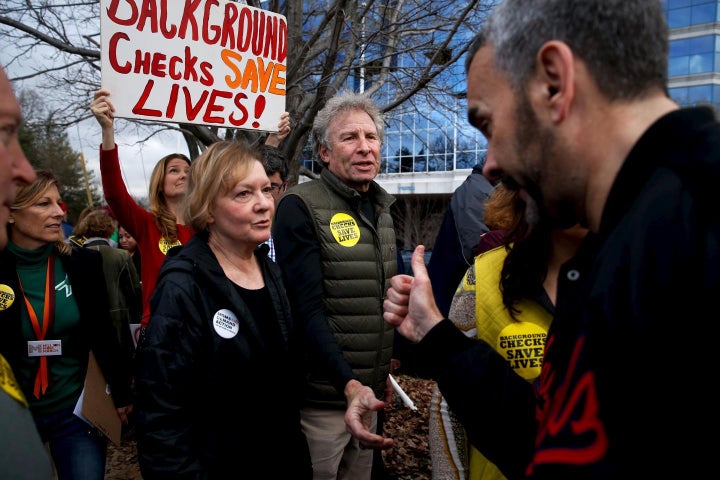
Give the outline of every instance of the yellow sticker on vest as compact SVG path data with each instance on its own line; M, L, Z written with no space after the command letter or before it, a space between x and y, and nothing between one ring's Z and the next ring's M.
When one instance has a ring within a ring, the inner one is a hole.
M159 248L164 255L166 255L169 249L170 249L176 246L182 245L182 244L179 240L175 240L175 242L171 243L166 237L162 237L159 242Z
M12 288L5 284L0 284L0 311L3 311L10 307L14 302L15 298L15 294Z
M516 373L526 380L534 379L539 376L543 358L547 332L540 326L530 322L514 322L503 328L497 340L497 351L504 356Z
M355 219L346 213L337 213L330 219L330 229L336 241L341 245L345 247L351 247L357 244L360 238L360 229Z

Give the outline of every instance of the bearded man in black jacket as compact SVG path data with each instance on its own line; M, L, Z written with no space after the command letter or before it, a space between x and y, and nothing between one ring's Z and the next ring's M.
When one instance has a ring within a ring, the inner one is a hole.
M680 108L667 95L668 32L660 0L506 0L497 7L472 44L467 57L469 121L488 138L488 156L483 172L488 178L509 177L520 186L534 214L558 228L580 223L592 230L577 253L560 271L555 319L548 334L541 376L533 387L507 372L507 363L484 343L465 338L435 307L418 246L413 258L414 278L396 276L385 304L385 319L430 352L435 379L452 409L459 415L473 444L510 477L539 479L701 477L715 468L715 455L710 445L694 432L699 426L717 423L718 412L714 396L707 394L707 385L715 371L716 351L699 338L712 339L717 330L716 314L710 302L720 294L720 214L712 187L720 183L720 127L709 107ZM355 423L352 430L369 445L376 440Z

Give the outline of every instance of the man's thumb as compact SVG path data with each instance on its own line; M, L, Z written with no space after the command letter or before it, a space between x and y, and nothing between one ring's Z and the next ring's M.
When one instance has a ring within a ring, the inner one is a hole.
M424 255L425 249L424 245L418 245L415 249L411 258L411 265L414 277L416 278L420 275L424 278L428 277L424 259Z

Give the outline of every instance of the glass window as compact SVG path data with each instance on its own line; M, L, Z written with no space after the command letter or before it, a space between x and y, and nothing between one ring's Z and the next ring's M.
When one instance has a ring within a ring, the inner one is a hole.
M689 103L692 105L703 105L712 104L712 90L711 85L700 85L698 86L689 87L688 90Z
M713 71L713 60L714 54L704 53L705 54L691 55L689 61L689 73L693 74L711 72Z
M688 39L689 44L689 48L692 53L698 53L713 52L715 36L709 35L703 35L705 36L696 37Z
M690 25L691 13L691 8L679 8L681 9L672 10L668 11L667 21L670 29L675 28L686 27Z
M720 99L720 85L698 85L700 86L684 87L678 87L669 89L670 96L678 103L684 106L699 105L715 105L716 99Z
M689 70L688 66L689 64L687 55L682 57L674 58L670 58L669 63L669 76L672 77L684 75L687 75Z
M674 40L670 42L669 50L669 54L670 58L678 57L690 54L690 43L686 38L681 40Z
M714 22L716 18L716 3L706 3L706 4L694 6L691 13L691 24L695 25Z
M675 9L683 7L688 7L692 4L692 0L666 0L666 8L669 10Z
M386 173L398 173L399 169L400 161L398 157L392 156L394 157L388 157L387 160L386 167L383 171Z
M669 94L671 98L681 105L685 105L689 104L688 97L687 87L677 87L669 89Z
M415 135L407 129L403 131L402 137L401 152L398 152L399 154L404 156L411 155L415 153L414 148L414 139Z
M684 75L710 72L715 71L715 65L720 66L715 60L716 53L716 44L718 44L718 36L712 35L703 35L703 36L672 41L670 45L669 66L668 72L670 77Z

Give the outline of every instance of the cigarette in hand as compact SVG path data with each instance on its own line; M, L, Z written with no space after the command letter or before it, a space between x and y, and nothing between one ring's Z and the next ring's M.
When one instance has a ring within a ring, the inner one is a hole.
M393 387L396 392L400 397L405 406L406 406L412 410L417 410L417 408L413 402L403 389L400 386L396 381L392 375L389 375L390 380Z

